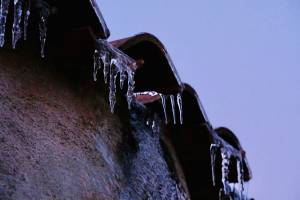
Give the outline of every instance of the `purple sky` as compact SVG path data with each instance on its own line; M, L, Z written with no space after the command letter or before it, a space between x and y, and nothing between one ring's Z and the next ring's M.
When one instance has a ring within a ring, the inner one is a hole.
M249 192L254 197L259 200L296 200L300 199L299 191L300 187L300 154L299 147L300 133L298 129L300 121L300 0L196 0L184 1L160 0L144 1L138 0L122 1L98 0L101 10L112 33L110 40L130 36L140 32L149 32L155 34L166 46L172 58L183 81L190 83L197 91L203 103L209 118L214 126L227 126L236 133L245 149L254 175Z

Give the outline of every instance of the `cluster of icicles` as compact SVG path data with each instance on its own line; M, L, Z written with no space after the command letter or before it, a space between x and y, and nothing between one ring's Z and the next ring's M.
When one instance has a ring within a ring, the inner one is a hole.
M98 72L102 69L103 72L104 82L109 85L109 99L110 109L113 114L114 112L116 101L117 79L119 76L119 85L122 90L125 82L127 78L127 99L129 110L133 100L135 96L141 95L160 96L164 114L165 118L165 123L168 124L167 105L167 100L170 99L171 106L173 117L173 121L176 125L176 104L179 112L180 120L180 124L183 124L182 99L181 92L176 95L166 95L155 92L146 92L134 93L134 88L135 84L134 79L136 65L136 61L131 58L113 46L107 41L102 39L98 39L96 43L96 49L94 52L94 66L93 75L94 81L97 81ZM150 122L153 124L156 122Z
M16 47L17 42L21 39L23 34L24 41L25 40L27 39L27 30L29 22L31 2L30 0L13 0L13 6L14 14L12 30L12 48L15 49ZM0 13L0 47L3 47L5 42L5 35L7 16L8 16L11 0L1 0ZM41 51L41 57L44 58L44 50L47 34L47 21L48 15L41 13L46 13L44 12L40 12L40 18L39 29L40 33ZM22 22L22 17L23 19L23 31L21 26Z
M167 103L168 99L170 101L173 119L173 124L175 124L177 123L176 119L176 107L180 115L179 116L180 124L183 124L183 109L182 98L182 94L180 93L175 94L177 95L171 94L163 94L153 91L145 91L147 92L142 92L134 93L135 96L143 95L152 96L160 96L162 106L165 120L166 125L167 124L169 123L168 116L167 107Z
M211 161L212 180L214 187L216 184L216 177L215 173L217 153L221 153L221 180L222 186L219 192L219 200L223 199L224 196L229 198L233 200L247 200L247 195L245 191L244 175L242 157L233 150L231 146L227 146L223 144L220 144L216 143L211 145L210 149ZM229 179L229 166L233 163L230 163L233 156L236 160L237 180L236 182L230 182Z
M127 78L127 96L128 108L130 109L133 98L134 86L135 85L134 78L135 73L133 69L136 68L136 62L131 58L122 52L115 48L109 43L106 40L98 39L96 43L97 47L94 53L94 70L93 75L94 81L97 81L97 75L99 70L103 67L103 72L104 80L107 85L109 80L109 99L110 109L113 114L116 102L117 78L119 75L119 84L121 89L123 89L124 84Z

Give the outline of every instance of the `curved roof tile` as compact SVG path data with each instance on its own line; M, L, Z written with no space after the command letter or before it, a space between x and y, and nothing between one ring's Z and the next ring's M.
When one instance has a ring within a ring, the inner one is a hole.
M151 34L147 33L141 33L134 36L110 42L112 45L118 48L126 53L131 57L137 60L144 60L143 70L136 70L136 87L137 91L156 91L162 93L174 93L182 91L182 84L181 80L171 59L166 49L162 43L158 38Z

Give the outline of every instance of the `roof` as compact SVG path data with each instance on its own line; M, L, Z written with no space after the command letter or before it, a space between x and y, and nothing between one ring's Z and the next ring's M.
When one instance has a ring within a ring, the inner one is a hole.
M214 130L205 112L205 110L196 91L188 84L182 82L170 55L161 41L155 36L149 33L141 33L136 35L110 42L110 44L139 63L137 69L134 68L135 74L135 84L136 100L163 116L176 118L175 113L165 112L161 107L161 94L166 95L170 95L181 94L183 102L183 124L175 124L170 123L164 126L167 133L173 144L187 178L188 185L192 198L197 199L206 192L210 192L210 195L214 195L219 192L212 185L212 179L211 174L214 173L211 167L211 154L210 149L212 144L216 144L223 148L229 149L235 157L242 158L245 175L245 180L249 181L252 175L243 149L234 133L226 128L222 128ZM63 42L61 50L54 49L54 51L63 51L64 56L83 57L90 59L91 49L96 39L108 39L110 32L95 0L69 1L54 0L50 4L58 9L57 13L49 22L49 31L53 27L51 32L56 32L61 29L66 35L62 41ZM201 185L203 185L202 189L208 186L207 191L201 191ZM173 105L169 104L166 106L173 109ZM148 91L154 91L157 93L144 93ZM86 53L84 53L86 49L90 49ZM71 3L72 9L69 9Z
M143 60L144 64L136 70L136 89L137 95L136 100L146 105L151 109L163 116L163 111L161 108L161 102L160 93L167 94L181 93L183 101L183 125L173 124L168 124L169 136L172 140L186 176L188 186L192 199L209 198L207 199L215 198L214 195L218 193L212 185L212 178L206 175L213 173L211 170L211 158L209 154L210 145L215 143L231 152L235 157L240 159L243 164L244 177L245 181L249 181L252 176L250 168L246 157L245 152L237 138L233 132L226 128L219 128L214 130L208 118L204 108L197 93L191 85L182 82L174 64L166 49L160 40L152 34L146 33L141 33L136 35L110 42L117 48L118 48L131 57L137 60ZM167 112L168 118L172 118L172 114ZM200 181L203 177L207 177L205 181ZM203 191L199 190L202 185Z
M149 91L153 90L158 92L167 93L174 93L182 91L182 83L174 64L169 54L166 49L162 43L158 38L153 35L149 33L141 33L136 35L111 42L111 44L118 48L127 54L131 57L137 60L144 60L143 70L138 70L136 74L136 86L137 91Z

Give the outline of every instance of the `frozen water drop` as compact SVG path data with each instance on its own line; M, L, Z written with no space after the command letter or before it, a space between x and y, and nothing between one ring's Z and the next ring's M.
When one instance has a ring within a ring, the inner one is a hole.
M179 111L180 120L180 124L183 124L183 110L182 101L182 97L181 93L178 93L177 96L177 103Z
M0 15L0 46L3 47L4 45L5 39L5 35L6 25L7 17L9 9L10 0L1 0Z
M174 95L170 95L171 106L172 110L173 118L173 123L176 124L176 118L175 103L175 99Z

